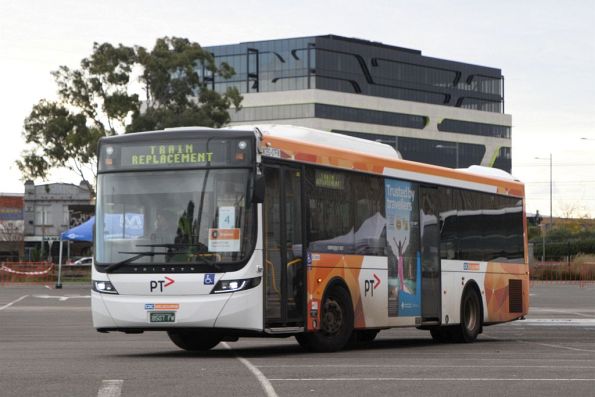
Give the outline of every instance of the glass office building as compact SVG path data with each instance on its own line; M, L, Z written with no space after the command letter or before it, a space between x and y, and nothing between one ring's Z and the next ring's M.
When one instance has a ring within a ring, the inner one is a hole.
M226 62L237 72L231 79L224 80L200 69L202 76L216 91L224 91L229 86L236 86L244 97L241 111L231 110L232 124L295 124L379 141L392 145L407 159L458 168L476 164L494 167L511 172L511 116L504 113L504 79L499 69L428 57L420 51L362 40L329 35L242 43L237 44L206 47L215 56L217 63Z

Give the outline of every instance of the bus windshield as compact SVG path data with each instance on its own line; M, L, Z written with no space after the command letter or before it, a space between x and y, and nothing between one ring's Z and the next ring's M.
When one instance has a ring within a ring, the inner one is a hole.
M193 170L126 172L103 174L98 175L96 247L96 262L99 267L124 262L128 265L216 264L235 263L247 258L254 245L253 227L255 206L251 206L248 193L251 179L251 169L195 169Z

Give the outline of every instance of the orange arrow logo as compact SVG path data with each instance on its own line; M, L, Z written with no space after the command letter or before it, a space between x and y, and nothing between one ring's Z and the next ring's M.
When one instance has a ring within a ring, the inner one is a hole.
M375 289L381 284L381 280L374 272L373 275L376 281L376 283L375 283L373 288Z

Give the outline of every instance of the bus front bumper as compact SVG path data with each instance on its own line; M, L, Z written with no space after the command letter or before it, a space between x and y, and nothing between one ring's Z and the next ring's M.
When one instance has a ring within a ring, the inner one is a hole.
M171 328L229 328L259 331L263 329L262 320L262 288L254 288L249 290L231 293L188 296L150 296L107 294L91 291L93 326L99 330L145 330ZM157 318L167 318L166 322L155 322ZM163 316L156 316L151 313L170 313Z

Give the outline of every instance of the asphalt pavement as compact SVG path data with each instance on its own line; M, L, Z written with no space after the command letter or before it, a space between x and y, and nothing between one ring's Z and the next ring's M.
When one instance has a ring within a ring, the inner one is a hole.
M87 286L66 285L60 291L42 286L0 286L0 396L213 396L340 396L389 395L524 396L595 395L595 285L534 285L531 291L530 313L526 320L484 328L477 342L472 344L440 344L433 342L428 332L414 329L394 329L382 331L373 343L359 348L335 353L316 354L304 352L293 338L277 339L246 338L221 344L211 351L203 353L190 353L180 350L161 332L127 335L119 333L101 334L92 329L89 290Z

